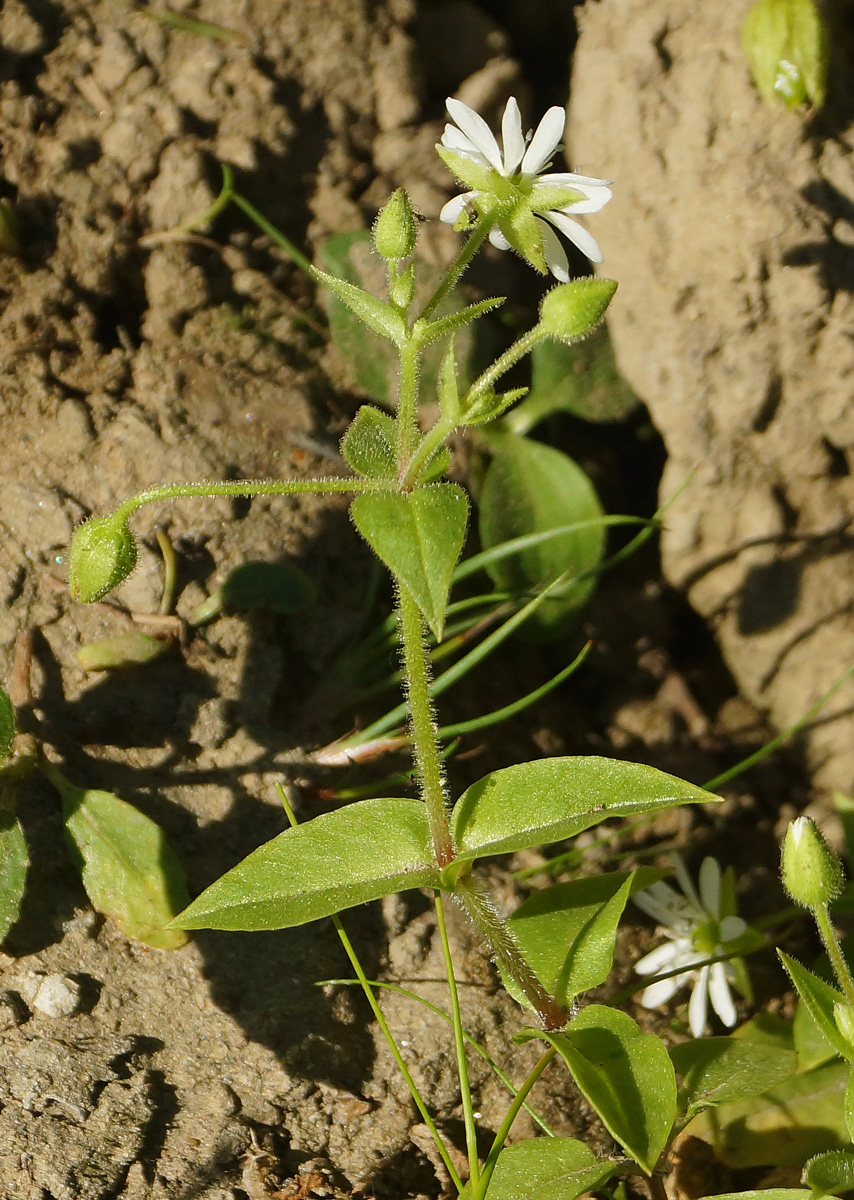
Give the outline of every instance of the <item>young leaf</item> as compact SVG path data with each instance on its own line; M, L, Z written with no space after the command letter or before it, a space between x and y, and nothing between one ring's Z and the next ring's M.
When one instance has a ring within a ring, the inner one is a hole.
M9 756L16 733L16 729L14 708L10 699L6 692L0 687L0 763L4 762Z
M841 1056L849 1060L854 1059L854 1049L838 1030L833 1011L836 1003L845 1004L845 998L838 990L815 975L782 951L778 950L779 956L797 990L802 1001L824 1036Z
M560 451L517 435L504 435L497 441L494 455L485 477L479 506L479 530L484 550L515 538L576 522L592 521L602 517L602 509L589 478L574 461ZM517 555L489 565L486 569L498 589L522 593L531 591L569 571L571 581L551 597L532 620L534 631L544 638L560 632L590 594L596 582L592 577L574 585L573 578L596 567L603 555L605 540L603 527L593 524L529 548Z
M742 1192L721 1194L702 1198L702 1200L811 1200L812 1193L805 1189L770 1188L758 1190L750 1190Z
M464 491L455 484L433 484L409 493L367 493L357 497L351 507L351 514L357 529L391 573L407 587L437 639L441 640L451 576L464 541L468 506Z
M441 338L457 333L478 317L504 304L505 298L499 297L478 302L458 311L428 323L416 322L413 333L420 343L425 346Z
M311 821L287 830L259 848L210 886L172 924L181 929L211 928L237 930L275 929L299 925L404 889L439 886L439 875L435 866L424 803L408 799L369 799L317 817Z
M371 406L361 406L341 441L341 454L351 468L364 477L378 479L395 479L397 472L396 422L394 418Z
M373 332L397 345L402 345L407 336L406 326L402 316L392 305L374 296L360 287L314 267L311 274L315 281L323 285Z
M800 1180L811 1189L814 1197L831 1194L850 1192L854 1187L854 1153L844 1150L837 1150L816 1156L807 1163Z
M601 1005L584 1007L563 1033L539 1033L561 1053L577 1085L612 1135L639 1164L647 1174L651 1174L668 1142L677 1111L677 1092L675 1074L663 1042L654 1034L644 1034L627 1014Z
M837 1057L837 1050L825 1035L815 1021L805 1003L799 1000L796 1008L792 1026L795 1048L798 1054L799 1069L803 1071L809 1070Z
M711 1037L686 1042L670 1048L670 1056L676 1070L684 1082L686 1112L691 1116L703 1109L741 1100L761 1094L795 1073L798 1061L796 1053L773 1046L731 1037Z
M174 949L186 944L187 938L183 932L166 926L188 901L183 872L158 825L131 805L106 792L75 787L59 776L51 773L52 780L62 796L66 833L73 854L79 860L84 887L94 908L113 920L128 937L160 949Z
M614 933L627 896L649 886L663 876L663 872L649 867L633 873L617 872L557 884L534 893L519 906L509 919L508 924L525 957L544 986L562 1005L567 1005L574 994L603 982L610 970L613 953ZM505 985L517 1001L524 1002L508 979ZM610 903L618 896L617 910L611 910Z
M5 783L0 779L0 943L18 918L24 891L29 860L23 832L14 812L14 796L11 783Z
M500 1154L488 1188L488 1200L570 1200L601 1187L617 1170L617 1163L598 1159L584 1143L568 1137L536 1137L505 1147ZM460 1200L470 1200L471 1190L468 1184L461 1194Z
M844 1098L844 1117L849 1136L852 1142L854 1142L854 1071L850 1071L848 1077Z
M515 851L566 839L608 818L651 812L688 803L718 802L720 797L649 766L597 757L562 757L522 763L489 774L470 787L459 799L452 814L452 829L460 858L469 859Z
M143 665L155 660L169 650L173 639L154 636L137 630L118 635L81 646L77 652L78 663L85 670L90 671L128 668Z

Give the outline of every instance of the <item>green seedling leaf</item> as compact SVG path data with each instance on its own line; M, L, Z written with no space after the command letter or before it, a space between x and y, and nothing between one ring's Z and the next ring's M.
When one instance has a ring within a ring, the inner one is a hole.
M821 1032L838 1054L850 1061L854 1059L854 1048L839 1032L834 1016L834 1004L845 1004L845 999L841 992L815 975L782 951L778 949L778 954L800 997Z
M395 419L371 406L361 406L343 438L341 444L341 455L355 472L363 477L377 479L395 479L397 474L397 439Z
M505 1147L498 1158L488 1189L489 1200L570 1200L602 1186L617 1171L617 1164L596 1158L592 1151L580 1141L564 1137L542 1138L537 1137ZM471 1190L468 1184L461 1194L461 1200L470 1200Z
M671 1047L670 1056L676 1070L684 1081L683 1108L690 1117L703 1109L739 1101L762 1094L795 1073L798 1061L796 1053L774 1046L732 1037L711 1037L691 1041Z
M689 1132L711 1144L718 1158L730 1167L737 1169L769 1165L775 1167L802 1163L815 1154L844 1147L850 1138L845 1123L843 1102L849 1069L848 1065L838 1060L810 1071L796 1074L759 1096L703 1112L686 1127Z
M616 872L557 884L535 893L523 902L509 918L508 924L526 959L548 992L565 1007L574 995L602 983L610 972L613 955L616 927L628 897L662 878L665 873L650 867L632 873ZM504 984L518 1002L526 1001L510 979Z
M312 271L313 278L328 290L374 333L400 347L406 339L407 333L405 321L396 308L360 287L314 267Z
M438 641L441 640L451 576L465 538L468 502L461 488L453 484L434 484L409 493L367 493L357 497L351 507L351 514L357 529L391 573L407 587Z
M812 1193L804 1189L769 1188L771 1189L751 1190L742 1192L721 1194L714 1196L703 1197L703 1200L810 1200Z
M80 647L77 652L78 663L85 670L89 671L119 669L143 665L156 659L169 650L173 643L173 639L153 636L139 631L135 631L100 640Z
M9 756L16 733L15 712L11 700L5 691L0 687L0 763L4 762Z
M188 938L182 931L166 927L188 900L183 872L158 825L131 805L108 792L74 787L54 771L49 776L62 796L66 833L72 852L81 866L82 882L93 907L114 921L128 937L160 949L175 949L185 944Z
M18 917L24 892L29 861L26 844L21 826L15 815L15 799L12 781L0 779L0 943L4 939Z
M854 1190L854 1153L844 1150L838 1150L819 1155L810 1160L806 1165L800 1181L811 1188L814 1196L844 1193Z
M484 480L479 509L479 531L484 550L524 535L542 532L569 523L594 521L602 518L602 510L592 484L580 467L560 451L517 435L501 435ZM573 584L574 578L596 567L602 559L605 543L604 531L601 525L591 524L570 533L530 547L513 557L488 564L486 568L495 585L502 590L519 593L530 592L568 572L570 579L531 620L529 626L539 637L550 637L562 631L596 586L593 576Z
M850 1071L848 1077L844 1098L844 1117L850 1140L854 1143L854 1071Z
M587 756L545 759L516 765L489 774L470 787L458 800L452 815L452 829L460 859L474 859L487 855L507 853L568 838L609 818L652 812L689 803L719 802L720 797L647 765Z
M250 561L240 565L230 573L221 588L223 608L237 611L262 610L282 615L296 615L309 607L316 601L316 590L308 576L298 568L287 562Z
M562 1056L576 1083L612 1135L648 1174L652 1173L669 1139L677 1111L677 1091L675 1073L663 1042L654 1034L644 1034L627 1014L601 1005L591 1005L581 1010L563 1033L541 1032L537 1035L552 1044Z
M287 830L255 851L208 888L173 923L181 929L210 928L236 930L276 929L299 925L405 889L439 886L439 875L434 863L425 807L421 801L405 799L370 799L324 814L307 823Z

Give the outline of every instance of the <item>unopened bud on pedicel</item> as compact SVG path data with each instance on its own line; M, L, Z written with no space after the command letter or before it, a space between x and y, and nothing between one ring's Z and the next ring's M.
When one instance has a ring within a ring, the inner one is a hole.
M754 82L765 100L771 103L780 98L790 110L808 104L818 109L824 101L828 50L827 30L821 14L814 0L760 0L749 12L742 26L742 46L749 63Z
M137 548L126 520L113 516L90 519L76 528L72 537L70 547L69 592L73 599L85 603L97 601L119 585L130 575L137 562Z
M556 286L547 293L541 304L539 329L550 337L566 341L573 341L591 331L601 321L618 285L614 280L585 278Z
M838 896L843 886L843 875L841 865L812 820L806 817L798 817L787 829L782 852L782 878L785 889L794 902L809 909L815 909L825 905Z
M407 194L403 188L397 188L377 217L372 233L374 247L378 254L388 260L400 260L408 257L414 250L417 236L416 221Z

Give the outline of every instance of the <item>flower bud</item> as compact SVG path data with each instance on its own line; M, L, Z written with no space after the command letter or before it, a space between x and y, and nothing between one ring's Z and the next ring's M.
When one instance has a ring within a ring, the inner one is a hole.
M397 188L378 215L373 228L372 237L374 248L379 255L387 260L400 260L409 256L414 250L417 236L416 223L407 193L403 188Z
M412 302L415 292L415 264L411 263L406 269L397 276L390 288L389 297L392 303L402 309L407 309Z
M566 342L573 342L590 332L601 320L618 286L616 282L606 279L584 278L556 286L547 293L541 304L539 329L548 336Z
M824 100L828 53L826 28L814 0L761 0L749 11L742 27L742 47L748 60L755 85L767 103L780 99L791 110L807 103L818 109Z
M70 552L69 592L73 599L86 603L97 601L122 583L134 569L137 559L137 548L126 520L115 514L107 517L90 519L76 528L71 539Z
M806 817L798 817L787 829L782 852L782 878L785 889L795 903L812 910L822 907L834 899L842 891L843 877L841 865L812 820Z

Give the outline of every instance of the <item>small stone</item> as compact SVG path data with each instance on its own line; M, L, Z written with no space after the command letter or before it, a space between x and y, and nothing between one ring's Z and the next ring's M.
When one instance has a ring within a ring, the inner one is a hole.
M73 1015L79 1010L81 999L81 990L79 984L69 977L56 974L43 976L31 1001L32 1007L43 1015L54 1018Z

